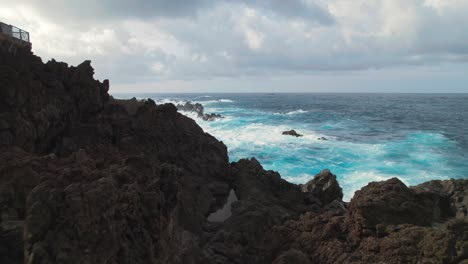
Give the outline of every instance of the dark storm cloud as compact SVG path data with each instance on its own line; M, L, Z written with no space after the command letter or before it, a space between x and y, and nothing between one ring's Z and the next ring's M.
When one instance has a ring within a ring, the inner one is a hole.
M309 20L318 22L322 24L333 24L334 20L333 16L325 9L321 7L314 3L310 3L308 4L302 1L298 0L290 0L286 1L282 0L254 0L250 1L246 0L243 2L248 5L256 6L265 10L270 10L280 15L291 18L297 18Z
M63 19L64 22L77 22L79 21L67 21L67 19L81 19L79 22L86 23L89 21L103 21L111 19L133 18L170 17L181 17L194 15L199 8L205 7L208 3L206 0L193 0L189 1L179 0L172 0L168 1L158 0L156 1L148 0L82 0L78 1L74 0L56 0L52 1L34 0L28 0L28 2L33 5L43 14L47 14L48 17Z
M327 10L315 4L307 4L300 0L254 0L250 1L246 0L221 0L217 1L203 0L103 0L99 1L93 0L69 0L65 1L59 0L52 1L34 0L28 1L43 13L51 17L56 17L62 19L81 19L81 22L86 23L86 20L97 21L102 20L128 18L137 18L141 19L163 17L186 17L195 16L199 10L204 9L215 8L217 5L226 4L236 5L241 4L255 8L259 8L278 15L293 18L305 19L324 24L331 24L334 22L333 18ZM77 21L68 21L71 22L79 22Z

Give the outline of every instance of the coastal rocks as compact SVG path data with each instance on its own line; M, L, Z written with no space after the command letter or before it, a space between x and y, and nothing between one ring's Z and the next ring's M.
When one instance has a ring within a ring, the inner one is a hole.
M201 117L204 121L214 121L214 120L222 118L223 117L219 114L212 113L210 114L206 114Z
M391 179L387 181L371 183L358 191L346 210L325 209L320 213L306 213L298 220L289 220L282 225L274 228L263 246L263 253L267 261L279 260L290 254L294 250L294 256L301 257L303 261L312 260L316 263L458 263L467 258L466 242L468 238L468 221L460 219L456 219L451 216L444 218L439 218L439 222L431 226L435 214L440 216L441 208L436 207L434 202L441 199L434 194L420 194L406 186L397 179ZM293 261L289 263L302 263Z
M188 101L184 103L186 104L178 104L177 107L178 110L189 112L194 112L198 114L199 116L203 116L204 114L204 106L199 103L193 103L189 101Z
M158 105L152 100L116 100L108 97L108 82L95 82L89 61L75 67L53 61L44 64L28 51L19 51L14 55L3 52L0 48L0 115L0 263L14 264L65 263L168 263L172 264L193 263L260 263L458 263L468 258L467 190L468 180L433 181L409 188L396 178L381 182L371 183L359 190L348 205L342 201L342 192L335 175L325 169L304 185L289 184L277 172L265 170L255 158L229 163L226 146L200 128L195 121L179 113L173 104ZM221 217L211 221L218 211ZM193 106L195 112L201 106Z
M349 211L348 220L354 235L359 237L364 236L371 235L377 231L377 225L411 224L421 226L430 226L433 216L433 203L430 197L418 194L406 186L396 177L384 182L373 182L356 192L348 207Z
M223 117L219 114L212 113L210 114L205 114L204 111L204 106L199 103L193 103L189 101L188 101L184 103L186 104L178 104L177 107L178 110L189 112L193 112L197 114L197 116L205 121L213 121Z
M2 86L0 100L1 119L7 121L0 128L0 143L18 146L28 151L46 153L52 151L56 146L57 139L64 133L71 123L77 123L81 120L90 118L102 110L108 99L109 81L99 82L93 78L94 71L88 60L75 67L70 67L66 64L52 60L43 65L40 58L33 55L29 51L19 52L15 55L7 52L1 48L0 53L0 82Z
M316 139L319 140L326 140L324 141L329 140L325 137L320 137Z
M283 130L282 135L288 135L297 137L301 137L303 136L302 134L298 134L295 130L290 130L288 131L284 131Z
M209 226L212 231L211 240L203 247L207 255L208 263L266 263L263 255L258 252L264 242L268 240L268 235L275 226L279 226L289 219L298 219L302 213L309 211L320 211L318 199L308 199L308 194L301 192L299 186L289 183L282 179L278 173L271 171L265 171L257 160L253 159L242 159L232 164L233 174L237 176L233 185L239 201L232 203L232 215L220 225Z
M309 192L320 200L324 205L330 203L335 200L341 201L343 197L342 190L337 181L335 175L328 170L322 170L319 174L315 175L313 179L300 187L303 192Z
M134 97L130 99L126 100L116 99L111 96L110 97L109 104L113 104L123 106L127 112L128 114L132 115L136 114L137 110L142 106L145 104L144 100L138 100Z
M444 180L446 181L436 180L431 181L412 187L410 187L418 193L431 193L442 198L442 202L449 203L449 206L446 207L450 209L452 215L459 219L468 219L468 184L467 180L457 179Z

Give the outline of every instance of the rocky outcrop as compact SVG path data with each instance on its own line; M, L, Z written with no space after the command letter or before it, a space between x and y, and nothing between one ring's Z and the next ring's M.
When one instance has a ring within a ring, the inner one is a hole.
M457 219L452 216L454 212L446 209L445 204L436 202L442 200L442 196L431 193L415 191L407 187L397 179L391 179L387 181L371 183L357 192L346 210L338 209L329 209L319 213L307 212L298 220L291 220L280 226L275 227L269 237L268 241L264 247L269 261L274 262L282 261L287 258L302 258L301 261L313 263L460 263L468 258L468 252L466 248L468 236L468 224L466 219Z
M290 130L288 131L284 131L283 130L282 135L288 135L296 137L302 137L303 135L298 133L294 130Z
M439 180L430 181L416 186L412 187L417 193L426 193L433 194L434 197L440 197L441 201L436 201L436 203L442 203L446 211L449 207L452 215L459 219L468 219L468 183L466 180L456 179L458 180L452 179L443 181Z
M145 104L145 101L143 100L139 100L134 97L130 99L127 100L123 99L115 99L114 97L110 96L109 103L112 104L119 105L124 107L128 114L133 115L134 115L138 112L136 111Z
M177 107L178 110L188 112L193 112L197 114L197 116L205 121L213 121L223 117L219 114L212 113L208 114L204 114L204 106L199 103L193 103L189 101L188 101L184 103L186 104L178 104Z
M284 181L277 172L264 170L255 158L229 163L226 146L204 131L191 119L179 114L173 104L158 105L152 100L115 100L108 96L109 81L100 82L93 79L93 70L88 61L74 68L54 60L44 64L28 50L19 50L14 54L5 52L0 48L0 208L0 263L233 263L458 263L468 258L467 191L468 180L433 181L410 188L397 179L372 183L358 191L349 204L342 202L342 192L335 175L326 169L302 186ZM220 212L222 218L212 218Z
M206 114L201 117L204 121L213 121L217 119L223 118L220 114L212 113L208 114Z
M421 226L430 226L433 221L437 221L443 217L448 216L444 209L449 204L444 202L440 203L436 202L431 196L417 193L412 190L395 177L385 182L374 182L356 193L349 205L350 214L349 219L353 232L357 236L362 236L371 235L377 231L377 225L411 224Z
M181 111L192 112L194 112L201 116L205 115L204 114L204 108L202 104L198 103L193 103L189 101L188 101L184 103L186 104L179 104L177 105L177 109Z
M305 184L301 186L302 192L308 192L312 194L320 200L325 205L330 203L335 200L342 201L343 195L342 190L337 181L335 175L328 170L323 170L318 174L311 180Z

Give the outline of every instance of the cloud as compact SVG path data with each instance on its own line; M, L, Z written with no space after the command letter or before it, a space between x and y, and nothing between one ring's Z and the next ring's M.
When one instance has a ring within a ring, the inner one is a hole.
M45 59L54 58L77 64L84 59L91 59L99 78L107 77L120 84L207 80L217 79L230 80L263 76L269 78L352 72L403 67L416 67L468 63L468 0L378 0L374 1L360 0L293 0L209 1L205 0L185 1L145 1L116 0L48 1L26 0L21 3L1 0L0 16L5 22L17 25L30 31L34 51Z
M98 1L92 0L73 0L69 1L57 0L24 0L23 4L34 6L39 12L53 18L67 20L74 18L78 19L83 23L99 21L110 19L115 19L138 18L142 19L158 17L192 17L196 16L199 10L216 7L216 5L228 3L233 4L243 4L255 8L261 9L272 14L292 18L306 19L316 21L320 23L328 24L333 23L333 19L325 8L313 2L308 3L301 0L223 0L218 1L206 0L173 0L169 1L165 0L102 0Z

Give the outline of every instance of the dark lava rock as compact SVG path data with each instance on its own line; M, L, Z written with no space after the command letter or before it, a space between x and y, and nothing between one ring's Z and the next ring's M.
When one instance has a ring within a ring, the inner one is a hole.
M319 174L315 175L313 179L301 186L302 192L308 192L312 194L316 197L324 204L328 204L335 200L341 201L343 197L342 190L337 181L335 175L328 170L322 170Z
M28 49L18 49L12 54L3 41L0 45L0 214L0 263L72 263L232 263L460 263L468 258L467 190L468 180L433 181L410 188L397 179L372 183L358 191L349 204L343 203L341 189L332 173L324 170L303 186L284 181L277 172L264 170L255 158L229 163L226 146L204 131L191 119L179 114L173 104L158 105L152 100L115 100L108 96L109 81L95 81L89 60L74 68L56 61L43 62ZM212 215L229 208L219 221L212 221Z
M445 213L453 215L459 219L468 219L468 184L467 180L457 179L444 180L446 181L437 180L429 181L411 188L418 193L427 193L434 194L435 197L440 197L441 201L439 202L444 204L444 208L450 211Z
M137 110L142 106L146 103L145 102L144 100L138 100L134 97L128 100L116 99L111 96L110 97L109 104L113 104L123 106L127 112L127 113L132 115L136 114Z
M212 113L210 114L206 114L202 116L202 119L206 121L214 121L214 120L222 118L223 117L219 114Z
M189 101L188 101L184 103L186 104L178 104L177 107L178 110L189 112L195 112L199 118L203 119L205 121L213 121L217 119L224 118L219 114L212 113L210 114L205 114L204 111L204 106L199 103L195 103L195 104Z
M188 101L184 103L186 104L178 104L177 107L178 110L189 112L194 112L198 114L199 116L203 116L204 114L204 106L199 103L193 103L189 101Z
M439 209L443 209L446 204L437 202L429 195L419 194L406 186L396 177L384 182L373 182L361 190L356 192L349 205L349 220L355 235L359 236L372 234L375 231L378 224L388 225L405 224L411 224L419 226L430 226L433 220L433 213L440 214ZM436 202L439 208L434 208ZM440 219L440 215L434 216Z
M436 196L419 193L407 187L397 179L392 179L387 181L371 183L357 192L346 210L325 209L320 213L307 212L298 220L290 220L279 226L275 227L269 235L268 242L263 245L263 254L267 260L272 262L287 259L292 263L310 262L317 263L460 263L467 258L468 224L466 220L456 219L450 216L431 225L435 215L440 215L444 205L437 202Z
M297 137L301 137L303 136L302 134L298 134L295 130L290 130L288 131L284 131L283 130L282 135L288 135Z
M320 138L316 138L319 140L329 140L325 137L318 137Z

